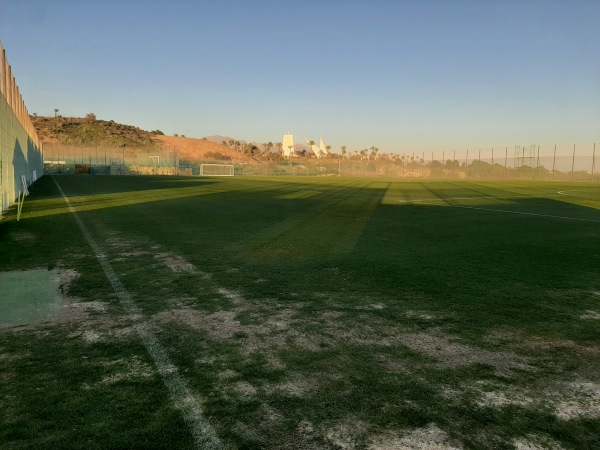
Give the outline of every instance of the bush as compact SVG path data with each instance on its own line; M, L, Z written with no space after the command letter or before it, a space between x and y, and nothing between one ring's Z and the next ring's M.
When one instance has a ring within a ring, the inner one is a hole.
M232 157L225 155L224 155L218 152L207 152L205 155L206 158L215 160L224 161L230 161Z

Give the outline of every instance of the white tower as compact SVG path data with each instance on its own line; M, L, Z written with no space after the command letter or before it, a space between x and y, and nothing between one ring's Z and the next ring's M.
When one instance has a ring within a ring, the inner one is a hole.
M295 153L294 138L292 134L287 134L283 136L282 146L283 156L285 157L289 157L293 155Z

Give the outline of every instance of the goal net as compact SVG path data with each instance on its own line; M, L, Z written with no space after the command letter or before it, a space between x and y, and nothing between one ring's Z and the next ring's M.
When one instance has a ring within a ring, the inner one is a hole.
M200 173L199 171L200 176L234 176L235 172L234 165L230 164L201 164L200 167Z

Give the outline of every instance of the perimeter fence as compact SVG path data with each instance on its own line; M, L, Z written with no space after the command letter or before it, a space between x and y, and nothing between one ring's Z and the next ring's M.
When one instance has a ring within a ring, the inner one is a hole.
M31 120L12 73L12 69L7 60L5 51L0 42L0 182L0 212L2 213L26 191L28 186L36 180L43 172L42 146Z
M124 174L187 175L200 175L200 164L207 163L235 164L235 175L256 176L331 176L456 179L600 181L596 160L596 144L554 145L541 146L535 145L506 147L499 149L483 149L403 154L385 154L370 158L353 154L344 156L334 155L321 159L297 157L284 160L274 155L272 160L255 158L247 162L233 161L218 153L202 159L196 159L180 154L177 148L153 147L136 148L93 146L71 146L66 144L46 143L44 147L46 168L48 173L80 173L114 175Z

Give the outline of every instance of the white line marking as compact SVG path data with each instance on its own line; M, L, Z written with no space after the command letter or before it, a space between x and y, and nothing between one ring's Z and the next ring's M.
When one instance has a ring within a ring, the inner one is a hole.
M560 216L550 215L535 213L514 211L479 207L464 206L458 205L441 204L437 206L466 209L478 210L504 213L522 215L542 217L560 219L567 220L582 221L587 222L600 223L600 220L568 217L566 216ZM411 203L428 205L431 204L426 201L403 200L399 200L399 202L406 203Z
M194 438L197 448L201 449L214 450L223 448L213 428L203 416L202 409L192 394L186 382L180 375L176 367L171 362L167 351L150 329L142 312L137 306L123 285L114 271L101 247L95 241L71 204L68 198L54 177L52 177L83 235L93 251L114 291L117 295L124 309L136 323L136 330L162 378L165 385L176 408L180 410Z

